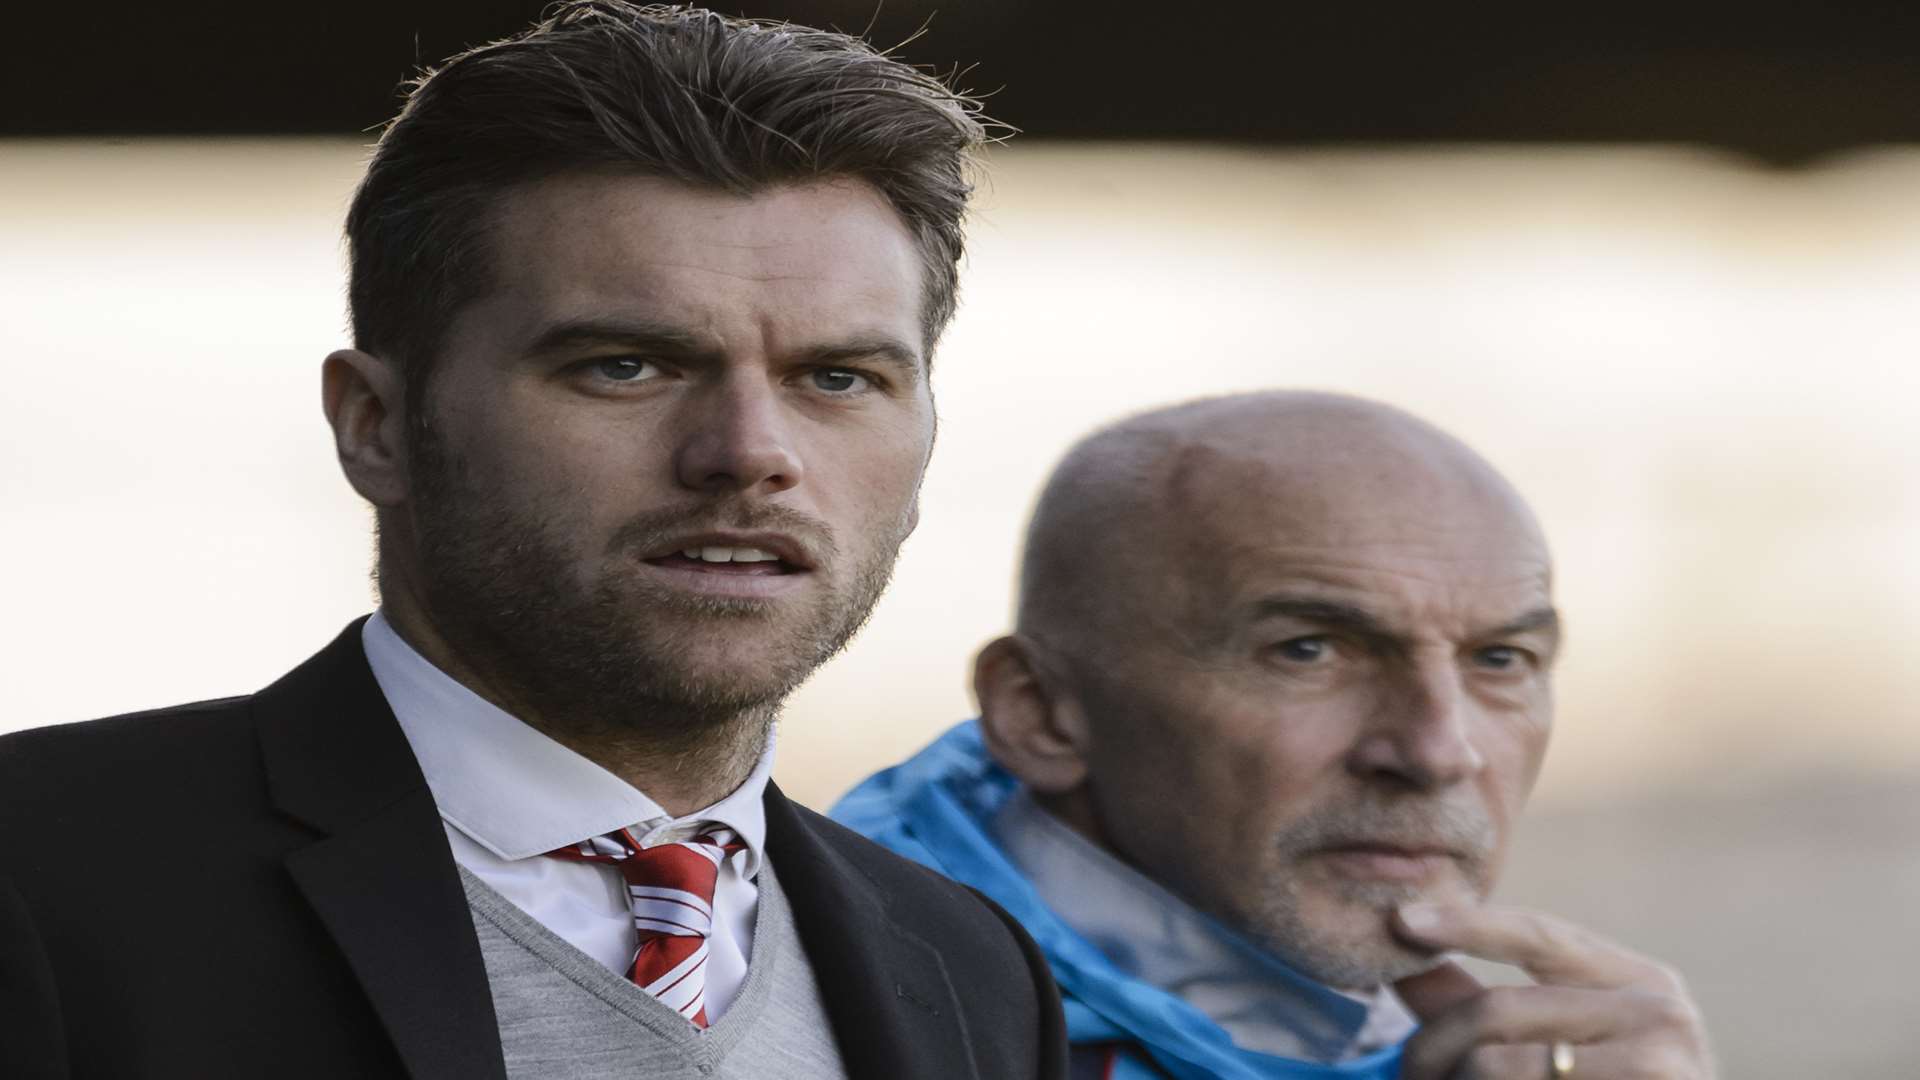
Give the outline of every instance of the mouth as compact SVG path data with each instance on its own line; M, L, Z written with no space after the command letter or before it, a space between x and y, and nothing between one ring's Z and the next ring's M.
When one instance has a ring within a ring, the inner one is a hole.
M1461 859L1461 853L1443 846L1371 840L1356 840L1333 844L1314 850L1312 857L1341 878L1412 885L1430 883L1455 870Z
M692 572L757 576L803 574L815 569L804 548L794 539L783 534L715 532L682 536L664 542L641 558L648 564Z
M805 546L792 537L781 533L720 531L685 535L665 540L641 556L641 562L652 569L657 578L677 588L694 592L741 598L771 598L797 587L812 575L816 566Z

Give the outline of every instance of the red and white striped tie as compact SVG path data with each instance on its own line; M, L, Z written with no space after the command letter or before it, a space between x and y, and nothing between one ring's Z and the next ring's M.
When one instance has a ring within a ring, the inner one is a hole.
M708 1023L705 1006L705 967L713 917L712 904L719 866L730 854L743 848L730 830L720 828L684 842L668 842L644 849L625 828L547 853L558 858L614 865L625 879L639 946L626 974L637 985L703 1029Z

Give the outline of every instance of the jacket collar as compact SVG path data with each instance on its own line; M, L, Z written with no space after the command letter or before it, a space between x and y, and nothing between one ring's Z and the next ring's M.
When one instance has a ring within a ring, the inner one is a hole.
M365 661L358 619L321 652L254 697L252 704L271 800L280 811L313 829L320 837L285 858L292 879L341 949L411 1076L418 1080L484 1077L504 1080L505 1070L485 968L437 809L416 761Z
M285 859L294 881L344 954L411 1076L418 1080L505 1079L505 1070L485 967L435 802L412 752L366 663L358 619L324 650L254 697L253 708L272 801L281 812L313 829L320 837ZM821 838L805 812L769 783L764 797L767 856L776 861L799 935L819 984L850 1080L896 1080L904 1075L980 1079L958 1003L938 950L892 922L889 892Z
M892 1080L909 1075L980 1079L958 1003L938 950L896 924L890 913L891 897L884 888L822 838L808 819L814 816L787 800L775 784L767 788L768 853L791 905L797 930L819 985L850 1080Z

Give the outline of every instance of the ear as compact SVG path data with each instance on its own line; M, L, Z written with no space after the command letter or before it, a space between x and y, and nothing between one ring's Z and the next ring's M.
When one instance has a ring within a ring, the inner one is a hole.
M323 408L334 435L340 465L352 487L378 509L404 504L409 491L404 435L403 379L391 362L358 350L339 350L329 355L323 363Z
M1059 795L1078 789L1087 778L1088 733L1083 706L1056 679L1049 679L1041 654L1031 641L1015 635L998 638L984 647L974 661L974 690L979 703L984 741L993 757L1038 795Z

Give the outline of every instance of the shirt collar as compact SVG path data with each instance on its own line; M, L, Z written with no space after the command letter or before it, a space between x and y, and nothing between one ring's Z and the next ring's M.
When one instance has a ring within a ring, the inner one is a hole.
M1349 995L1314 981L1202 913L1058 820L1021 791L1012 796L991 822L997 839L1043 900L1068 927L1097 948L1121 971L1185 1000L1222 1027L1240 1048L1283 1057L1331 1063L1362 1056L1407 1037L1416 1023L1389 987L1368 995Z
M730 794L707 808L676 818L634 786L497 707L439 669L404 641L378 610L363 626L362 642L371 670L412 748L444 821L495 855L510 861L530 857L621 828L629 828L644 847L689 838L715 823L731 829L746 849L746 877L757 875L766 833L763 798L775 755L772 737L748 778Z

